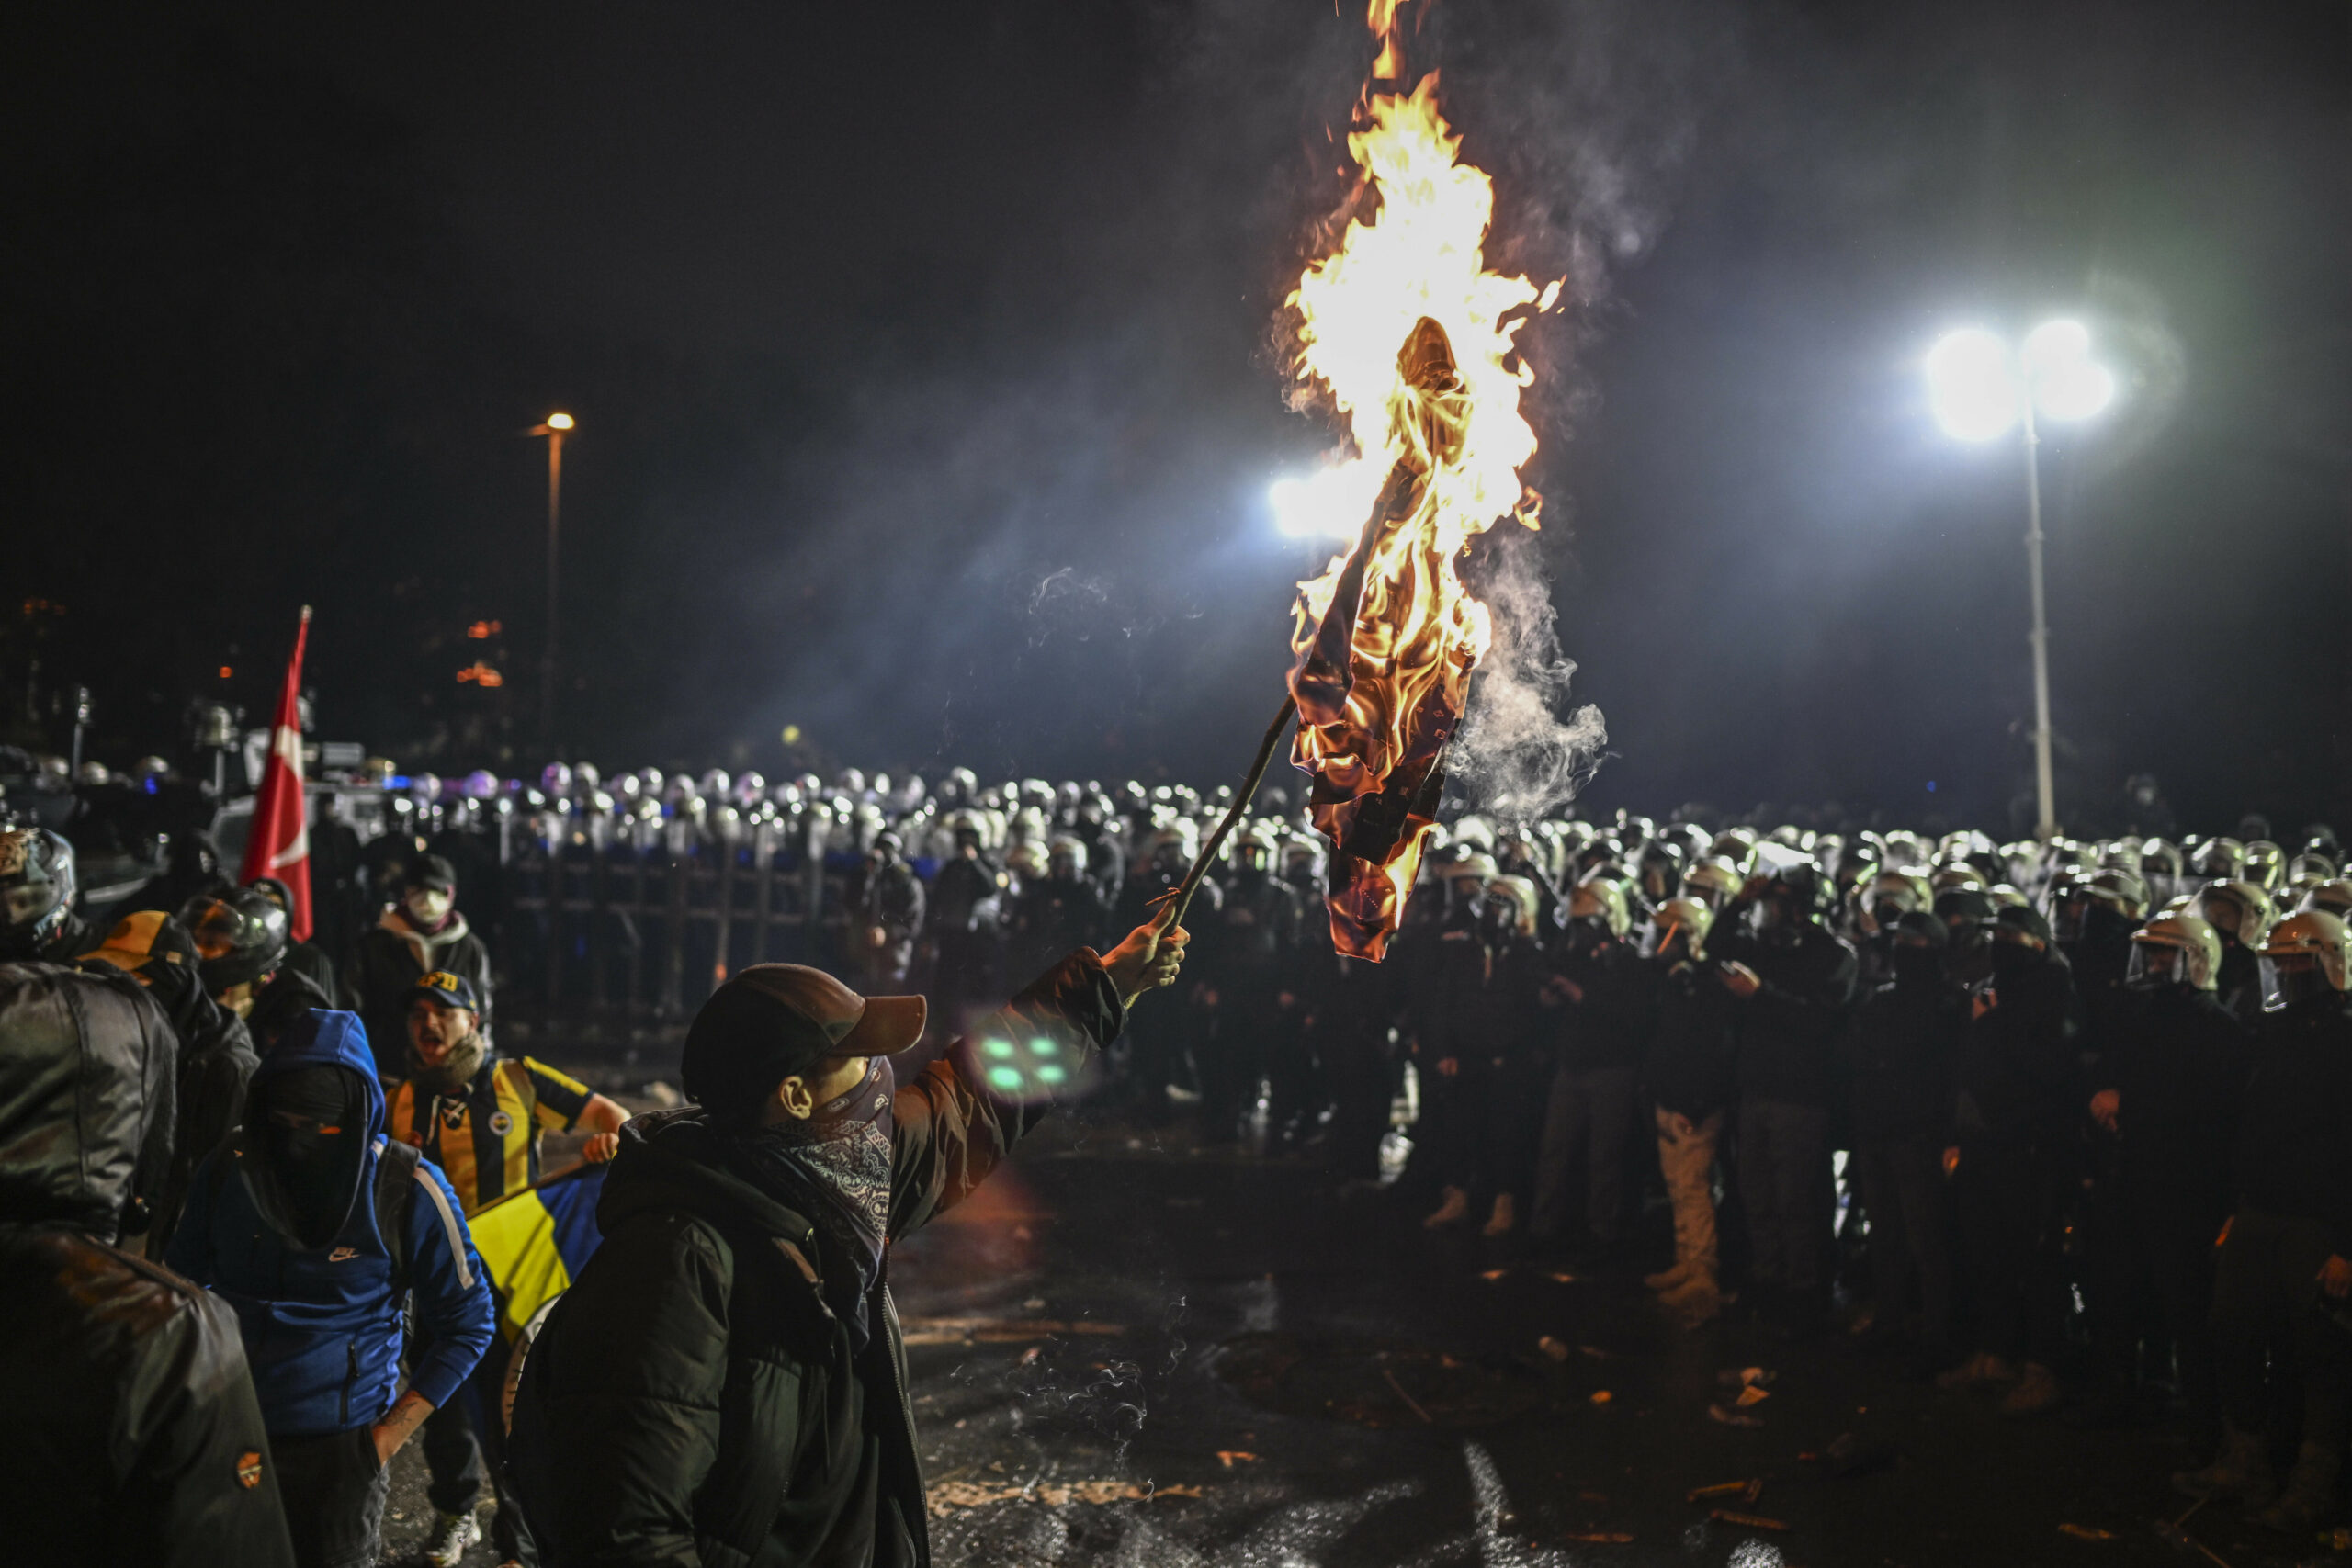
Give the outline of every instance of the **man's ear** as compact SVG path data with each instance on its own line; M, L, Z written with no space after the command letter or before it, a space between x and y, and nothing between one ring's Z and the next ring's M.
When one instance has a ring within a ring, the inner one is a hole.
M783 1079L771 1098L771 1106L777 1118L786 1117L807 1121L813 1111L816 1103L808 1082L800 1075L793 1075Z

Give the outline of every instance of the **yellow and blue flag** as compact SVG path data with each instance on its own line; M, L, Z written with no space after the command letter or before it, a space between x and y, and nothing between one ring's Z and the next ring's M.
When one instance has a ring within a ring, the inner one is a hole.
M512 1343L543 1306L556 1298L575 1280L602 1239L594 1213L607 1167L592 1164L499 1201L477 1212L469 1222L475 1246L499 1298L501 1333Z

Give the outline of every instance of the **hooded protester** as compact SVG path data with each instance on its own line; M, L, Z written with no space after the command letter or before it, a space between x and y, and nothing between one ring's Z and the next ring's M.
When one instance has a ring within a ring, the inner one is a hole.
M1854 1172L1871 1221L1868 1232L1876 1326L1888 1338L1905 1336L1915 1303L1920 1315L1916 1343L1922 1360L1938 1371L1951 1354L1953 1278L1941 1152L1951 1144L1955 1060L1967 1018L1962 995L1948 977L1949 931L1941 919L1925 909L1900 913L1886 930L1882 956L1890 977L1861 1002L1846 1040L1851 1062Z
M2047 919L2030 907L2004 905L1979 934L1984 976L1973 984L1955 1072L1954 1197L1974 1280L1978 1349L1939 1381L1948 1390L1981 1383L2011 1383L2001 1406L2006 1414L2027 1416L2051 1408L2061 1397L2054 1369L2064 1341L2066 1287L2060 1247L2066 1153L2081 1115L2075 1046L2079 1006L2068 964L2053 945Z
M235 1308L278 1469L297 1558L306 1568L354 1568L377 1562L390 1458L431 1413L456 1393L493 1340L492 1298L454 1194L438 1169L384 1136L384 1102L359 1020L345 1011L315 1010L296 1025L255 1072L244 1122L232 1145L199 1167L167 1260ZM402 1304L413 1294L416 1337L407 1347L410 1385L401 1393Z
M912 1568L930 1562L927 1514L902 1341L888 1286L888 1247L967 1197L1066 1089L1082 1082L1137 996L1175 980L1186 934L1147 925L1105 956L1073 953L906 1086L897 1087L889 1058L920 1039L926 1010L922 997L865 998L820 971L786 964L754 964L722 984L695 1017L684 1049L684 1085L697 1105L629 1122L597 1211L604 1241L534 1341L514 1406L511 1473L542 1559L553 1568L615 1562L833 1563Z
M170 1132L177 1042L157 1002L129 978L42 964L0 962L0 1517L7 1520L7 1560L28 1565L292 1564L277 1473L232 1314L221 1303L167 1270L112 1244L161 1167Z
M472 988L484 1020L492 1009L492 979L489 952L456 907L457 881L448 860L427 853L414 858L406 866L400 900L384 909L376 927L362 936L355 952L348 990L365 1024L380 1076L388 1081L398 1077L406 1049L406 1014L412 989L424 976L438 971L461 975Z

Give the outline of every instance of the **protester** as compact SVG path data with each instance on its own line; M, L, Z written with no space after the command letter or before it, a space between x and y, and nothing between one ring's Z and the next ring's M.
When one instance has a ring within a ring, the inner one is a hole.
M184 1279L114 1244L160 1176L168 1153L178 1041L157 1002L128 977L33 962L0 962L0 1505L9 1562L28 1565L232 1563L265 1568L292 1563L277 1471L232 1313ZM25 946L54 907L10 899L0 937Z
M598 1213L606 1239L545 1325L526 1363L513 1421L514 1476L544 1562L555 1567L611 1561L925 1562L929 1531L902 1347L887 1286L887 1247L964 1199L1053 1103L1046 1080L1018 1099L993 1086L977 1055L994 1043L1046 1041L1068 1083L1114 1037L1136 998L1177 978L1185 933L1145 925L1105 956L1074 953L904 1089L894 1089L889 1059L921 1037L925 1009L921 998L861 998L819 970L757 964L722 985L697 1015L685 1044L684 1085L696 1106L630 1122Z
M149 1257L163 1257L197 1166L225 1145L244 1113L247 1085L258 1060L243 1021L208 994L201 975L201 957L188 931L175 919L155 909L125 916L98 948L82 957L81 966L127 974L160 1002L178 1041L170 1161L152 1197L144 1245Z
M543 1134L586 1129L582 1157L598 1165L612 1158L627 1112L616 1102L530 1058L502 1058L481 1032L471 984L458 975L438 971L417 981L409 1007L407 1077L388 1097L387 1124L391 1140L415 1148L447 1179L468 1220L491 1204L541 1181ZM422 1442L430 1477L427 1495L436 1513L428 1557L453 1562L481 1536L476 1513L486 1478L495 1481L503 1450L500 1385L505 1368L487 1358L460 1397L440 1400L425 1421ZM503 1493L492 1530L502 1561L517 1559L524 1550Z
M386 1079L396 1077L405 1052L407 1010L413 987L426 974L445 972L461 975L471 987L485 1019L492 1007L492 966L488 950L456 907L457 881L448 860L428 853L413 858L405 864L399 900L384 909L376 927L360 937L348 983L379 1071Z
M437 1406L451 1399L493 1340L493 1309L489 1288L447 1178L406 1145L385 1140L383 1098L358 1018L345 1011L314 1010L288 1033L255 1073L245 1122L232 1146L199 1166L167 1258L173 1267L223 1297L236 1311L277 1462L297 1560L307 1568L359 1568L378 1562L390 1460ZM402 1305L413 1294L416 1337L407 1348L409 1386L401 1390Z
M322 998L333 998L339 994L335 963L325 949L308 940L289 940L281 965L281 971L300 975ZM266 897L291 920L295 909L291 889L279 878L265 876L254 879L247 886ZM331 1006L329 1001L313 1005ZM314 899L314 909L322 906Z

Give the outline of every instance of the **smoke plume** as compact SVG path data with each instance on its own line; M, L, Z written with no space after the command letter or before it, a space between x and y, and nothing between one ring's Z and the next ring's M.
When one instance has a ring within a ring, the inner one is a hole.
M1608 736L1602 716L1593 705L1570 707L1570 684L1576 665L1562 653L1557 633L1557 615L1534 536L1509 524L1490 534L1466 576L1490 613L1494 638L1475 679L1466 716L1449 753L1449 771L1477 809L1504 818L1532 818L1545 815L1573 799L1601 761Z

